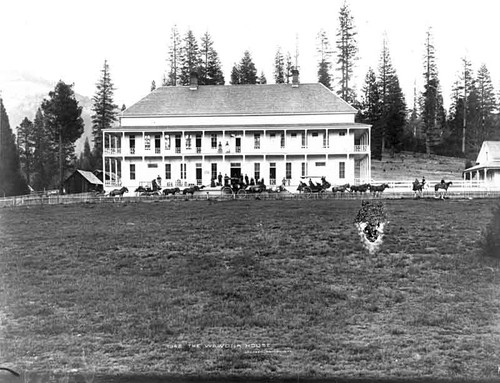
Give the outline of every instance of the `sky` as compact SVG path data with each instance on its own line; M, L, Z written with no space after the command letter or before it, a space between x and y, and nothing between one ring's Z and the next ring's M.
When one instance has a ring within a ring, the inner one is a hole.
M338 16L343 0L210 0L173 1L165 0L0 0L0 71L22 71L55 83L59 80L74 84L75 92L91 97L95 94L95 85L99 79L104 60L108 61L115 90L114 100L116 104L130 106L148 93L153 80L159 85L167 68L167 54L171 30L175 24L182 36L191 29L198 38L207 30L211 35L222 62L227 85L233 64L239 62L245 50L249 50L259 72L263 71L269 83L273 83L273 60L278 47L294 56L297 45L301 83L317 82L317 67L316 38L320 29L324 29L333 43L338 26ZM490 71L496 90L500 89L500 47L498 47L500 2L496 0L348 0L356 29L359 51L353 79L359 93L369 67L377 68L385 34L393 63L410 108L413 103L413 90L415 84L418 92L422 91L424 45L427 28L432 28L438 68L443 94L447 106L452 85L459 75L462 57L468 57L475 72L483 62ZM9 96L3 91L4 100Z

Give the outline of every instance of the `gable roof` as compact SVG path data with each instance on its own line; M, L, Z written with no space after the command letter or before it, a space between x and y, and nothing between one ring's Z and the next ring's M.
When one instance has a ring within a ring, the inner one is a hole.
M483 144L483 148L488 150L490 160L491 159L496 159L500 160L500 141L484 141Z
M103 182L98 179L92 172L88 171L80 170L76 170L75 173L80 173L88 182L92 184L103 185Z
M316 84L301 84L297 87L287 84L243 85L201 85L192 91L189 86L167 86L158 88L123 112L121 117L148 116L191 116L214 115L259 115L280 114L347 113L352 114L358 111L323 85L316 82Z

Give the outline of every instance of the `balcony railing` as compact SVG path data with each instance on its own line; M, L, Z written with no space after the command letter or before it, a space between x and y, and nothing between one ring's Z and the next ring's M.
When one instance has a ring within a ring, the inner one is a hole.
M121 154L121 148L105 148L104 151L105 154Z
M160 154L161 153L161 149L159 147L155 147L155 154Z
M135 147L131 147L130 150L130 154L135 154Z
M241 153L241 146L236 146L235 151L237 153Z
M201 147L196 147L196 153L201 153Z
M354 152L364 152L368 151L368 145L355 145L354 148Z
M181 152L181 148L180 147L176 147L175 149L175 153L180 153Z

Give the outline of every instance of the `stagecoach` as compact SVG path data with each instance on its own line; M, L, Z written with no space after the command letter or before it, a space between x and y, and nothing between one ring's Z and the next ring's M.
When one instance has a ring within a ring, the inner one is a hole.
M325 176L302 176L299 182L299 185L297 189L300 193L304 193L306 196L310 196L311 194L316 193L321 194L327 191L327 189L331 187L331 184L326 180Z
M251 184L247 185L239 178L234 177L230 178L228 184L222 187L222 194L234 194L238 197L243 197L248 194L259 194L268 191L268 190L265 184L261 182L253 185Z

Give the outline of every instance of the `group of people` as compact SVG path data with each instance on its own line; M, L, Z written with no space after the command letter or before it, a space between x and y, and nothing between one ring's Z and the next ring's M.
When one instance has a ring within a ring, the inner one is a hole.
M254 178L250 178L245 173L245 176L241 175L237 179L229 177L226 173L224 178L220 172L218 173L217 179L213 178L211 180L211 187L226 186L232 186L235 184L246 186L263 185L264 183L264 179L259 180L255 181Z

